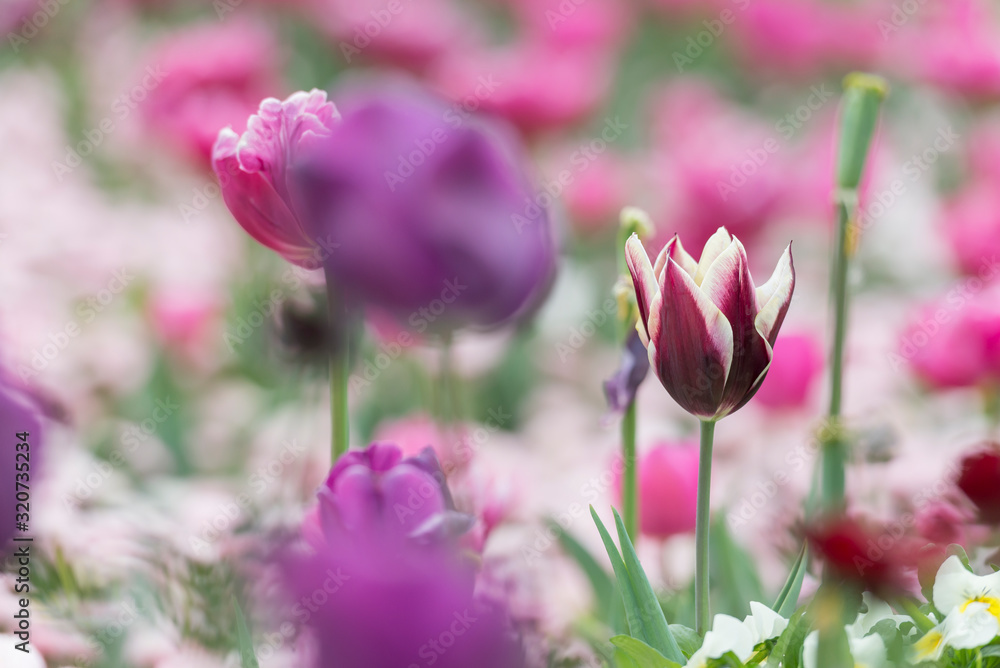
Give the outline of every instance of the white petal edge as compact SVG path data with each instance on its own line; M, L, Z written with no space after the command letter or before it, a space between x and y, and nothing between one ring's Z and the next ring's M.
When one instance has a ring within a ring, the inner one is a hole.
M626 242L625 248L626 262L629 268L640 309L640 323L645 331L646 337L643 343L647 343L650 339L649 332L649 325L646 321L653 312L651 308L657 289L657 281L647 254L638 236L633 233Z
M790 244L783 253L770 279L756 290L758 313L755 320L755 328L765 340L769 340L778 318L782 310L790 300L794 289L795 277L794 267Z
M694 276L696 284L700 286L705 275L711 265L715 260L731 243L732 237L724 227L720 227L706 242L699 260L697 270Z

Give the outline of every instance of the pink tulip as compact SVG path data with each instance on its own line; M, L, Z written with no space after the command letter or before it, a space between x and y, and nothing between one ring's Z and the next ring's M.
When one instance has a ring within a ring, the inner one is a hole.
M989 4L980 0L955 0L951 2L932 3L921 9L922 22L916 17L897 29L886 32L887 38L895 47L890 53L890 65L904 74L957 94L976 99L993 99L1000 95L1000 37L995 25L995 17Z
M633 10L628 4L614 0L588 0L582 3L568 3L564 0L510 0L514 10L531 39L564 48L577 48L591 50L598 50L617 47L627 35L633 20Z
M1000 253L1000 196L994 183L983 180L967 186L951 199L945 206L943 215L944 231L961 270L970 275L974 275L988 267L989 261Z
M898 357L893 358L894 364L906 359L917 376L933 389L942 389L979 386L1000 381L1000 292L995 288L978 292L972 289L973 280L978 281L982 291L982 283L978 277L971 278L952 289L946 297L919 310L902 336Z
M172 34L156 48L150 60L150 69L156 76L142 80L148 90L148 99L139 106L149 126L166 140L199 159L209 159L219 131L228 125L242 131L248 118L260 100L281 88L277 66L280 61L277 44L271 32L257 24L232 19L226 23L201 25Z
M292 199L288 172L302 146L318 136L327 135L339 116L333 104L328 102L323 91L314 90L309 93L297 92L282 102L271 97L260 102L259 111L248 120L246 132L240 135L228 126L220 131L212 154L212 164L221 184L224 200L237 221L257 241L282 255L291 262L311 268L319 267L319 244L308 233Z
M720 224L741 238L750 240L786 206L789 196L795 193L792 166L788 164L788 152L778 131L722 98L712 86L695 80L684 80L655 97L651 107L654 151L649 171L653 176L652 188L670 194L664 205L664 217L670 220L669 234L680 233L693 246L703 245Z
M443 61L433 74L433 79L444 94L456 101L455 117L462 119L475 110L498 114L529 135L560 128L579 121L595 110L606 98L612 79L613 63L610 57L602 51L578 49L563 49L544 42L525 41L514 45L490 51L458 54Z
M733 22L735 42L754 66L764 66L801 76L808 76L835 65L854 67L862 67L873 61L880 51L883 41L878 29L878 17L866 8L817 0L753 0L740 12L738 20Z
M704 420L716 420L737 410L750 400L759 388L772 361L774 344L791 300L795 279L790 246L784 252L769 280L755 290L743 244L721 227L708 241L698 262L687 253L676 236L666 245L652 265L636 234L626 243L626 258L634 285L640 316L637 328L646 346L652 368L671 397L688 412Z
M186 359L197 359L201 352L211 347L221 313L221 305L213 299L197 294L161 293L153 296L150 306L150 318L154 333L162 345Z
M801 408L807 403L818 376L824 366L824 357L820 342L812 335L805 333L799 334L786 334L779 336L774 346L775 356L768 370L766 378L756 396L756 403L769 409L782 409Z
M664 443L656 446L640 457L638 469L640 528L644 535L662 539L675 535L693 532L695 528L698 470L698 445L694 443ZM619 472L616 482L616 492L620 497L621 491L620 466L616 468Z

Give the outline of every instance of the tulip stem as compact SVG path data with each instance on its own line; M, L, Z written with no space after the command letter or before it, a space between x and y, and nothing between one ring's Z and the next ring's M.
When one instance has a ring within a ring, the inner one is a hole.
M709 539L710 515L711 471L715 424L712 420L701 421L699 473L697 497L696 537L695 611L696 615L696 632L703 637L709 628L710 612L709 579Z
M636 428L637 414L636 403L634 399L627 406L622 420L621 427L624 466L622 484L624 522L626 530L633 543L637 542L638 532L638 501L636 441Z
M349 331L350 327L346 306L335 286L336 285L330 273L326 271L327 296L330 338L329 347L330 364L331 442L332 464L342 455L347 452L349 445L349 425L348 392L350 369Z
M848 276L851 215L847 198L841 197L837 205L838 215L837 234L833 273L834 331L831 358L831 390L828 416L829 422L827 433L828 437L824 439L822 487L824 506L829 512L842 509L845 497L846 444L840 424L844 360L844 350L846 335L848 295L847 280Z

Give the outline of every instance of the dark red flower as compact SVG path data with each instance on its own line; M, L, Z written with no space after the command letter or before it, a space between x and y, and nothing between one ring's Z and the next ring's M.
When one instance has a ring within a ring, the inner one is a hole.
M811 547L834 576L885 599L897 597L910 591L913 583L913 570L916 565L917 545L912 537L907 536L902 522L881 527L864 524L854 518L836 517L821 522L807 528L806 535Z
M984 449L965 456L961 461L961 469L956 485L976 507L980 522L992 524L1000 524L1000 450L996 444L990 444Z

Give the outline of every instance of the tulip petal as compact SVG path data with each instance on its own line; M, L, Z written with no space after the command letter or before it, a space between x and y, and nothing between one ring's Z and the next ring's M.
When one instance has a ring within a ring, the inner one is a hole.
M633 234L627 241L625 249L627 264L629 268L633 283L640 315L639 322L640 328L637 324L637 330L644 339L644 343L649 340L649 327L650 307L653 299L657 294L657 281L648 257L637 235Z
M696 271L693 277L696 284L700 286L709 268L719 256L728 248L732 241L732 237L724 227L720 227L707 241L702 252Z
M758 310L755 323L756 330L773 346L780 328L788 309L795 283L795 273L790 244L785 250L769 280L756 290L756 299Z
M677 264L694 278L697 272L698 263L694 259L682 246L679 236L675 235L664 247L657 258L653 271L658 280L661 276L666 263L667 259L673 259Z
M721 410L723 415L742 405L762 379L761 375L770 363L771 355L768 344L758 332L755 325L756 307L756 297L745 250L741 242L735 238L716 259L709 268L701 285L701 292L714 303L730 323L733 336L733 359L726 381Z
M702 293L691 276L672 260L668 260L660 284L660 291L651 304L652 311L659 318L651 318L648 325L651 345L651 362L668 393L686 410L694 415L707 418L714 417L722 400L726 380L732 363L733 345L733 333L730 324L718 307Z

